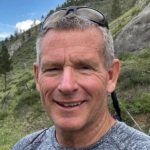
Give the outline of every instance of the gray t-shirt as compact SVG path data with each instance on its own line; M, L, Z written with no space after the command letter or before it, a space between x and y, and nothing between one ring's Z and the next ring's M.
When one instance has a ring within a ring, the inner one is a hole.
M64 148L59 145L55 137L55 127L53 126L48 129L42 130L27 136L20 140L12 149L13 150L150 150L150 136L147 135L143 133L128 126L124 123L116 121L116 122L112 127L99 141L92 145L87 147L75 149L76 148Z

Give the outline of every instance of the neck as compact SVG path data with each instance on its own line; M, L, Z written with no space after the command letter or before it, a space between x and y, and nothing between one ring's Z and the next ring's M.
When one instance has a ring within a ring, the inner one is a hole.
M103 115L103 118L94 125L89 127L87 128L89 129L82 129L79 131L65 131L56 128L56 136L58 143L62 146L66 148L75 148L86 147L91 145L95 143L104 136L113 125L114 125L115 121L108 112Z

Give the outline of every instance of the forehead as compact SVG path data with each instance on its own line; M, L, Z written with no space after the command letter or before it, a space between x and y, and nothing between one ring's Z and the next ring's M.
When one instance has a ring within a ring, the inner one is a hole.
M46 50L44 49L52 50L60 48L62 48L74 46L83 46L90 47L96 49L101 49L102 45L102 35L99 29L95 28L86 28L88 29L80 30L81 29L73 30L49 30L43 38L41 42L41 51Z
M71 56L77 58L80 54L80 59L82 55L85 59L86 55L88 57L92 54L94 58L94 56L97 52L101 54L100 52L102 51L102 35L99 29L95 28L87 28L89 29L79 30L64 30L60 31L56 30L51 30L46 33L41 42L41 48L40 46L41 52L41 60L44 59L57 59L65 55Z

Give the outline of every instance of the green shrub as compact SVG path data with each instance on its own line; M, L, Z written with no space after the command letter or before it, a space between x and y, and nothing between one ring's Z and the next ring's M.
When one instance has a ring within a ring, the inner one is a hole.
M131 13L132 16L136 15L141 11L139 9L135 8L134 8Z
M125 22L123 23L119 23L116 27L111 30L112 35L116 35L127 23Z
M133 98L132 104L128 105L129 109L134 113L150 113L150 94L148 93L146 93L142 95L138 97L137 96L134 100Z
M7 118L8 114L6 111L1 111L0 114L0 120L4 120L5 118L6 116Z
M118 80L119 86L122 90L127 89L131 89L132 87L139 86L149 86L150 82L150 76L149 78L150 70L150 48L147 49L140 52L136 53L123 52L118 55L118 57L122 62L122 69Z
M122 89L128 89L132 87L133 87L133 85L141 84L141 82L139 78L137 77L139 77L138 73L139 75L138 71L131 69L125 69L127 70L123 70L120 75L118 81L121 88Z
M36 90L36 85L34 81L31 85L31 89Z
M117 57L118 57L118 59L122 60L120 61L124 61L128 59L130 59L128 58L134 54L130 52L126 52L122 51L124 52L120 52Z
M142 58L146 59L150 59L150 46L149 48L143 51L142 51L138 54L139 56L138 57L142 59Z
M21 94L26 90L22 87L19 88L18 87L15 93L15 96L23 95Z
M28 91L23 93L19 96L18 97L18 102L15 108L16 111L20 110L24 107L29 106L31 106L38 102L40 98L39 95L39 93L35 91L30 92Z
M136 56L136 62L133 61L132 64L129 60L125 63L123 63L127 65L125 66L124 67L121 71L118 81L119 85L120 88L124 90L124 89L128 89L136 86L148 86L150 84L150 80L149 73L150 75L149 61L145 60L146 61L140 61ZM127 59L126 55L121 58L126 59Z
M33 75L29 72L25 72L27 73L24 73L24 76L23 74L16 85L16 87L24 86L26 82L27 83L30 79L31 81L33 79Z

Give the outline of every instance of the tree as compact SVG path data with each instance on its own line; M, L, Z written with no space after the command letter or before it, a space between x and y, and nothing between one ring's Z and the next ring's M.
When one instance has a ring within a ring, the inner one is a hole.
M32 28L28 29L26 33L27 33L27 35L28 39L31 35L31 29Z
M25 36L23 32L21 35L21 40L23 44L25 40Z
M10 35L10 40L11 42L14 38L14 36L12 35Z
M41 16L41 21L45 20L44 19L44 15Z
M33 26L36 26L36 19L34 19Z
M9 41L7 37L6 36L5 41L7 43Z
M14 34L14 36L17 40L19 37L19 33L17 29Z
M2 43L2 46L0 50L0 74L3 74L4 76L5 90L6 90L7 85L6 81L6 77L7 73L8 72L13 69L12 66L12 59L10 57L10 53L9 55L8 50L4 43Z

